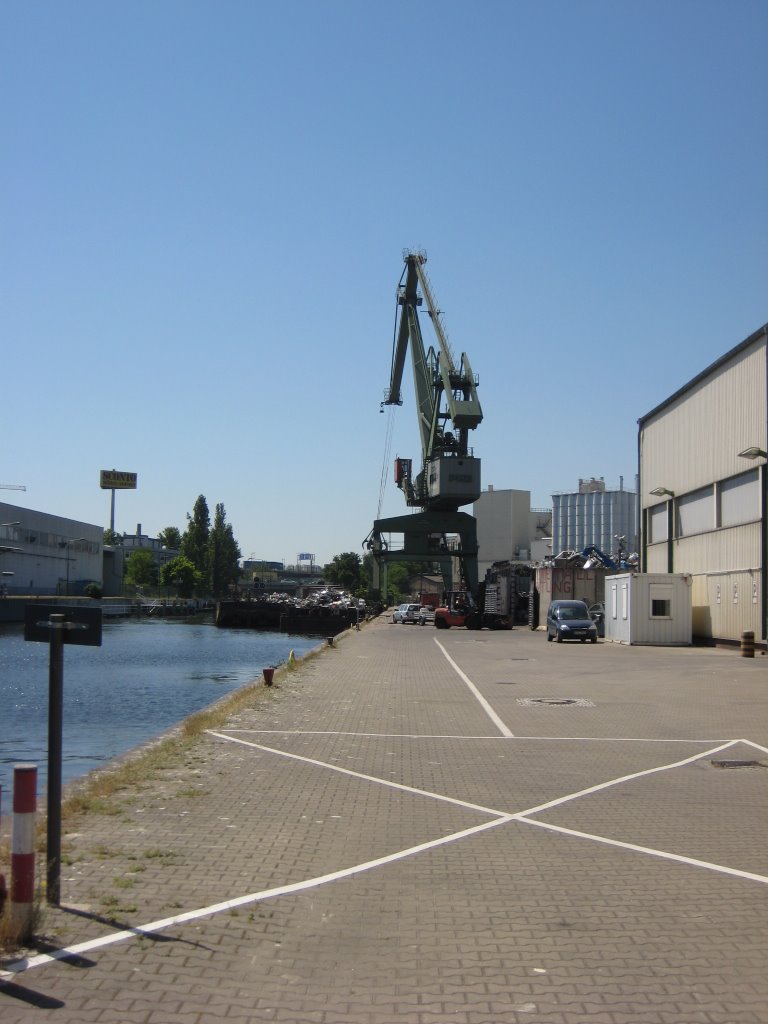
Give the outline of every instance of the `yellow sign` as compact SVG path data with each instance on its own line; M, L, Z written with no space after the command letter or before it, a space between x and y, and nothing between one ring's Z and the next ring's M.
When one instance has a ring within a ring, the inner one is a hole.
M101 489L137 489L137 473L126 472L122 472L114 470L102 470L100 473L100 485Z

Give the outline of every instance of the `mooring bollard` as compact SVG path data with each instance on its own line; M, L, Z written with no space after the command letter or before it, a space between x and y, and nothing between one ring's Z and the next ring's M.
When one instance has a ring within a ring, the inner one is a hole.
M37 768L36 764L17 764L14 768L10 911L14 927L24 934L31 924L34 911Z
M754 638L754 631L744 631L741 635L741 657L747 657L754 658L755 651Z
M267 686L271 686L273 683L273 678L275 669L272 667L262 669L265 683Z
M331 637L327 637L327 644L330 648L334 646L334 636L329 636Z

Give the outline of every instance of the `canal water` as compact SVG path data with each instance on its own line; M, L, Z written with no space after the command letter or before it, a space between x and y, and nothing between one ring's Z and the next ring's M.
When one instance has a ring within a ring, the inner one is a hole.
M292 649L297 657L321 644L319 638L268 632L220 629L209 623L159 620L105 622L101 647L64 646L63 780L66 784L158 735L242 685L262 676L262 668L286 663ZM47 772L49 644L24 641L22 626L0 625L0 779L3 815L10 812L14 763L33 762L39 765L38 793L44 792Z

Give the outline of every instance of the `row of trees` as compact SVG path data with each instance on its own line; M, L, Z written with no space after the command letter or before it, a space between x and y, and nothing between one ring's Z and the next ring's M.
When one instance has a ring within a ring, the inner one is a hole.
M206 497L200 494L195 503L191 514L187 514L187 527L183 534L177 527L169 526L160 532L159 539L166 548L180 553L158 569L152 552L146 549L138 549L132 552L126 563L125 581L131 585L173 587L182 598L200 594L222 597L239 584L241 551L234 537L231 524L227 523L224 504L216 504L212 523ZM325 581L359 597L372 598L373 556L369 553L362 557L355 552L345 552L336 556L325 567ZM434 570L430 563L393 563L388 566L388 600L398 601L409 593L408 580L417 574L429 574ZM119 543L119 537L106 530L105 543Z
M143 548L134 551L126 561L125 582L135 585L156 585L175 588L180 596L189 597L196 593L222 597L238 582L240 573L239 562L241 551L234 537L231 524L227 523L224 504L216 504L212 524L206 497L200 494L195 503L191 515L187 513L187 528L183 534L175 527L168 527L158 535L165 548L180 551L178 555L160 567L158 572L152 552Z

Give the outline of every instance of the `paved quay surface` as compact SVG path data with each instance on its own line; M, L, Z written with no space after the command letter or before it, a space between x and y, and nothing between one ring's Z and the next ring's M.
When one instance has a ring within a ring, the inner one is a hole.
M182 766L115 800L114 815L89 814L66 840L61 909L47 911L43 927L49 944L0 969L0 1022L206 1024L217 1020L301 1024L745 1024L768 1023L768 766L719 767L712 762L768 762L768 657L740 658L737 651L549 644L541 631L473 632L393 625L382 617L280 675L278 686L258 689L253 705L201 740Z

